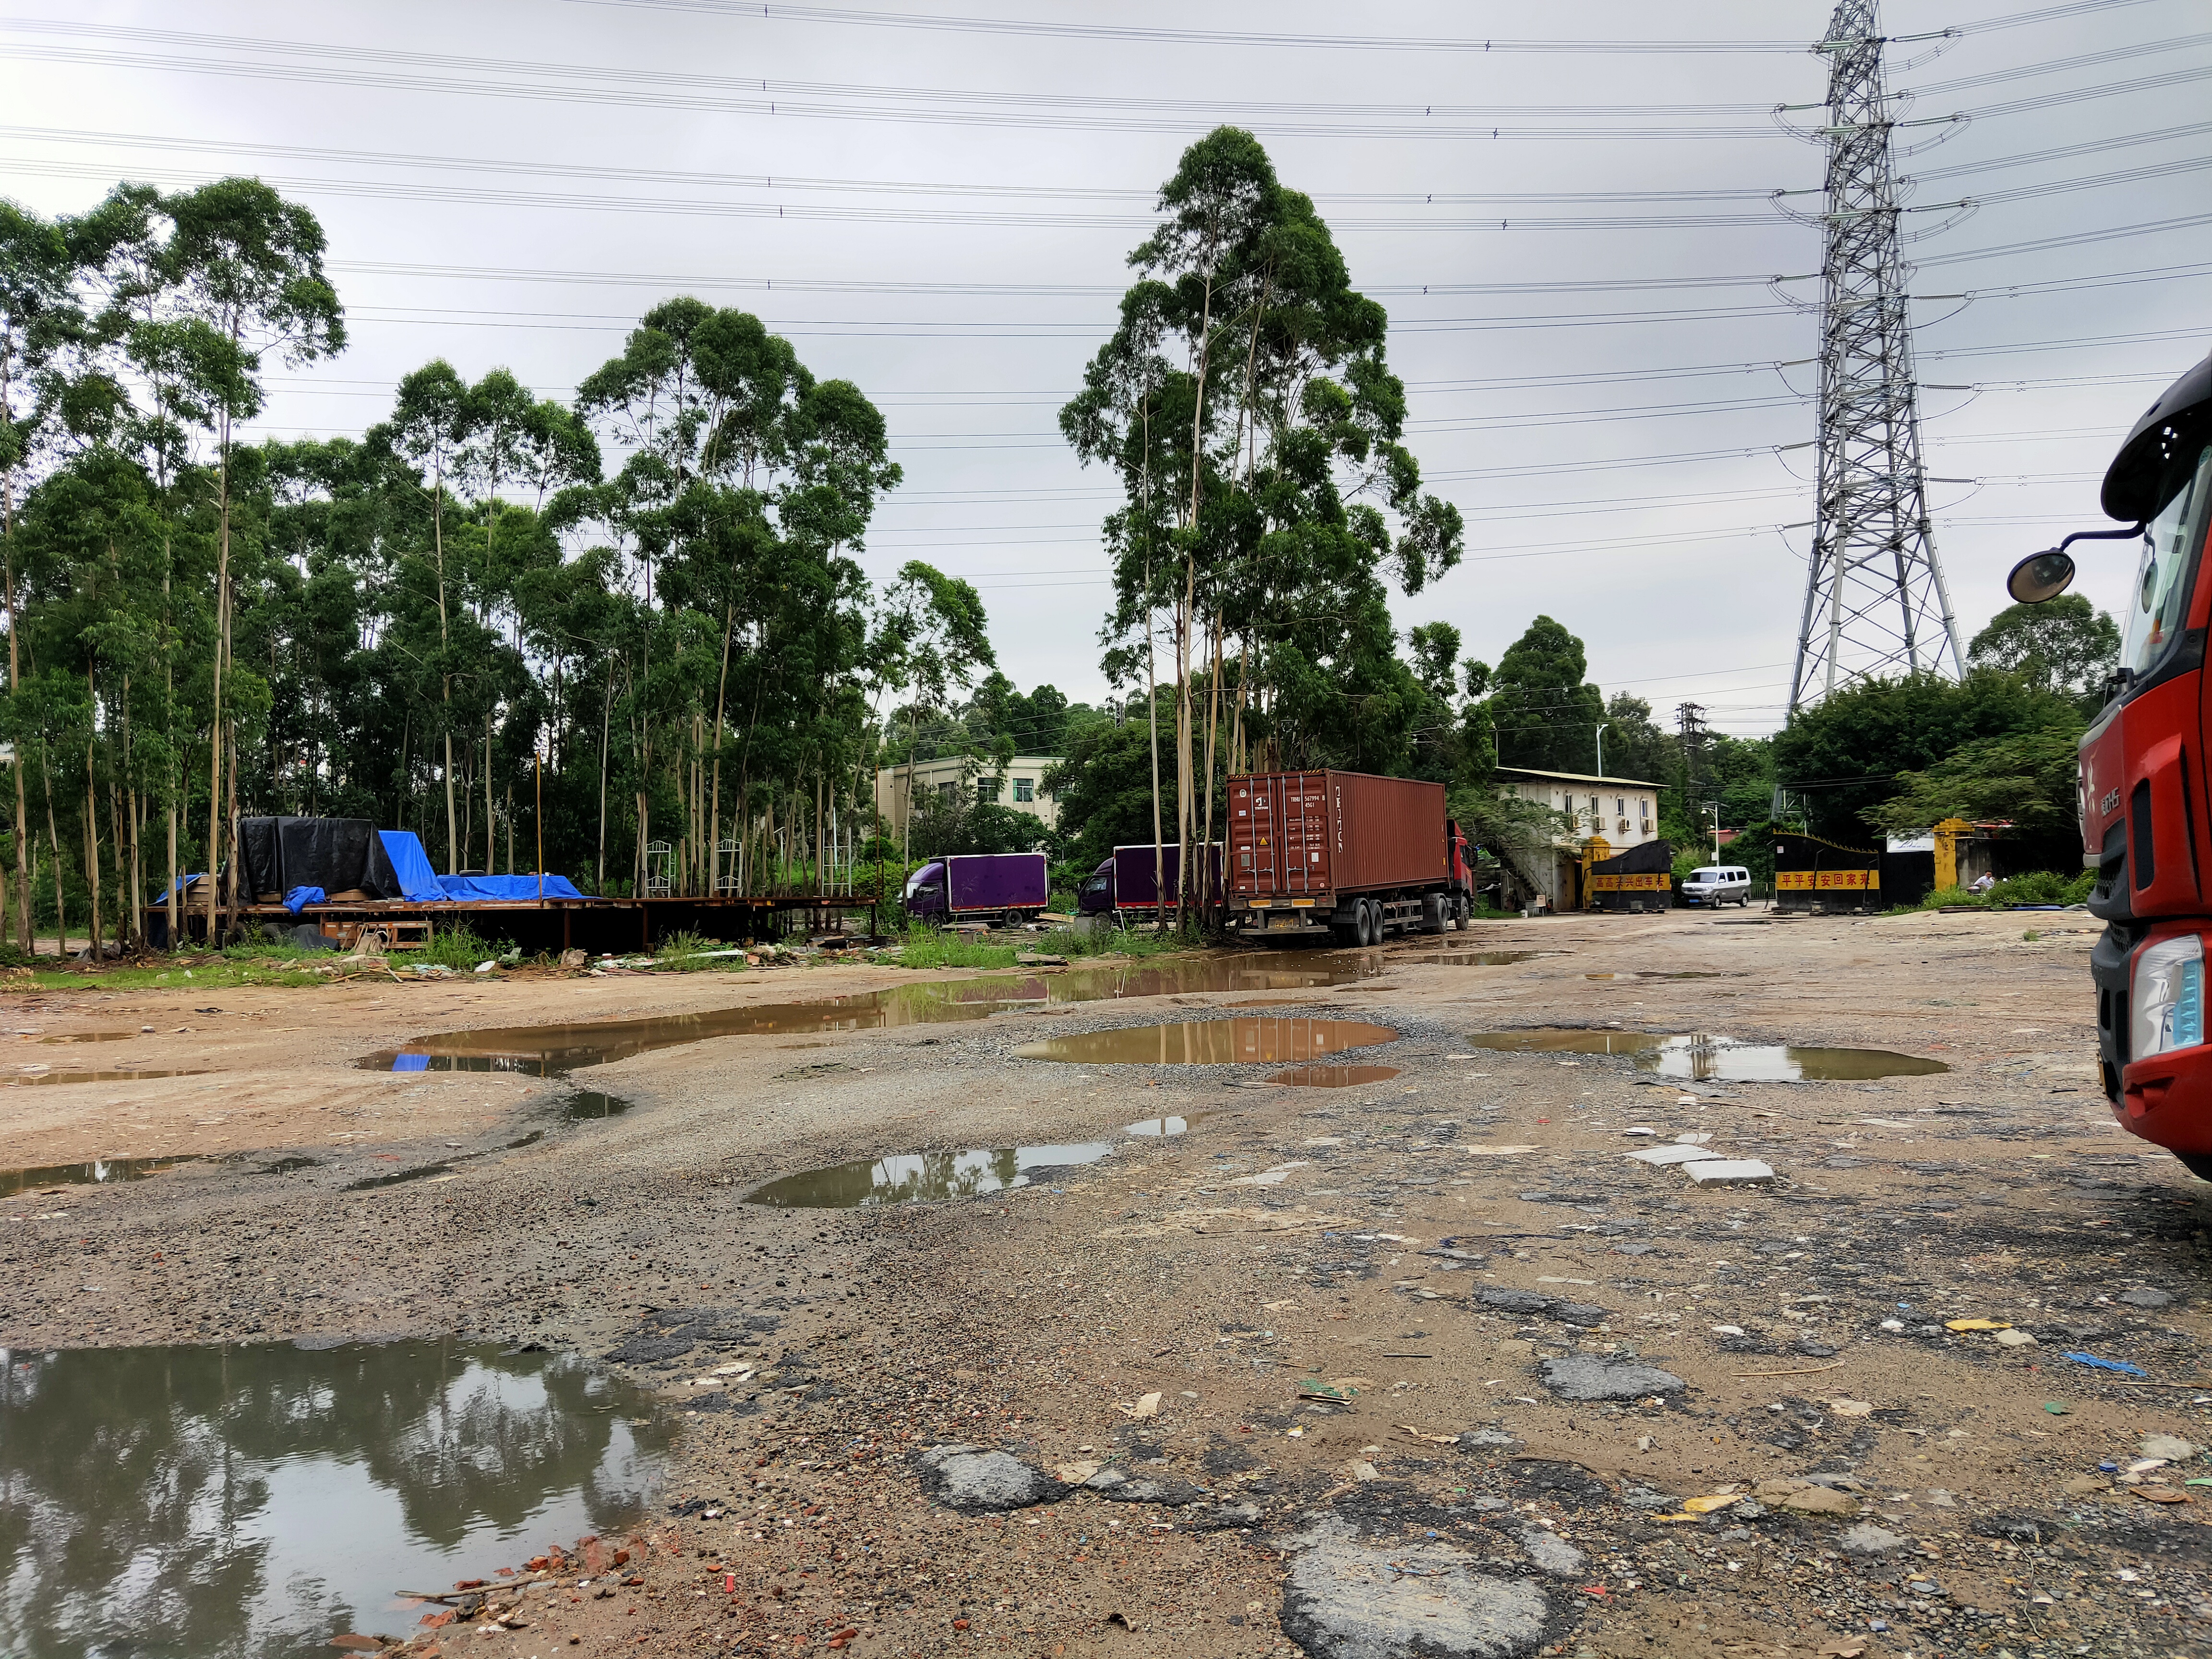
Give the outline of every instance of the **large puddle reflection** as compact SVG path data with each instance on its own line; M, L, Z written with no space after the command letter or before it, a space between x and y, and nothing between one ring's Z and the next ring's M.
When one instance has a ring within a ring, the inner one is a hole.
M1311 1018L1237 1016L1230 1018L1129 1027L1056 1036L1017 1048L1016 1057L1083 1064L1158 1064L1211 1066L1240 1064L1301 1064L1333 1056L1344 1050L1395 1042L1400 1034L1394 1029L1363 1021Z
M848 997L630 1019L447 1032L366 1057L357 1064L374 1071L506 1071L550 1076L668 1047L732 1036L788 1036L975 1020L1006 1012L1100 1000L1196 993L1293 991L1345 984L1379 975L1384 964L1376 952L1211 953L1204 957L1089 968L1054 975L1011 975L906 985Z
M0 1354L0 1652L51 1659L257 1659L327 1654L336 1634L410 1631L420 1613L396 1603L396 1592L442 1588L591 1533L614 1533L639 1516L658 1481L667 1431L648 1422L642 1396L574 1358L432 1342L332 1346L150 1347ZM561 1610L549 1606L531 1636L554 1642Z
M1475 1048L1509 1052L1632 1055L1638 1068L1664 1077L1694 1081L1856 1081L1946 1073L1949 1066L1938 1060L1879 1049L1747 1044L1729 1037L1704 1034L1674 1035L1629 1031L1534 1029L1474 1034L1467 1040Z
M966 1198L1029 1185L1036 1171L1095 1164L1111 1152L1113 1142L1094 1142L1069 1145L940 1151L855 1161L803 1172L768 1183L748 1195L748 1201L781 1207L836 1208Z

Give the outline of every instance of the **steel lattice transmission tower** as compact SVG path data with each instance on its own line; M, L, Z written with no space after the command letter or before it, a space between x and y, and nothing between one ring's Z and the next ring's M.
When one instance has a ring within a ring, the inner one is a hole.
M1885 82L1876 0L1840 0L1819 51L1830 59L1825 197L1815 532L1792 684L1791 712L1858 678L1911 671L1960 674L1962 662L1951 605L1930 532L1917 423L1918 412L1892 149L1893 115Z

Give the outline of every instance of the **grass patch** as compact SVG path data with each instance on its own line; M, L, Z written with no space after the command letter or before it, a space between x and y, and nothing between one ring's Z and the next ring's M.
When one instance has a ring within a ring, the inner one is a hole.
M964 936L917 927L906 933L896 964L911 969L1009 969L1014 966L1018 949L1013 945L970 940Z
M410 951L395 957L395 965L417 963L441 966L461 972L472 972L482 962L503 958L516 950L510 942L487 940L464 924L455 927L434 927L429 943L421 950Z
M82 989L92 982L108 991L179 990L204 991L258 986L300 987L324 983L323 978L306 965L315 953L307 953L301 958L249 957L234 960L221 953L195 953L153 964L49 966L13 974L0 982L0 989Z
M2017 905L2069 905L2085 902L2094 880L2094 872L2085 871L2075 877L2051 872L2033 872L1998 881L1984 893L1954 886L1933 890L1915 907L1900 907L1891 914L1911 914L1913 909L1927 910L1960 907L2002 909Z
M686 930L665 936L659 943L652 963L655 969L665 971L685 972L708 971L743 972L747 965L744 956L720 956L711 954L734 948L726 941L710 939Z

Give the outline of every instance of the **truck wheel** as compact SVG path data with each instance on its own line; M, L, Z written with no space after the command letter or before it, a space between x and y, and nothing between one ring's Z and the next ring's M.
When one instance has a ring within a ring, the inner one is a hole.
M1356 911L1358 919L1350 924L1331 924L1332 944L1338 948L1354 948L1364 943L1364 915Z
M2212 1181L2212 1153L2200 1152L2178 1152L2174 1155L2192 1174L2202 1179Z
M1378 945L1383 941L1384 924L1381 906L1376 901L1367 900L1360 902L1362 943L1371 947Z

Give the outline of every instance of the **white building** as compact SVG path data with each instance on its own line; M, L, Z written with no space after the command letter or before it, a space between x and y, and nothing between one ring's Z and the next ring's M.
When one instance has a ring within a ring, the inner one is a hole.
M1056 827L1057 803L1042 789L1045 772L1061 763L1059 757L1017 755L1002 772L968 757L951 757L916 763L910 769L914 800L949 799L964 791L975 800L1004 805L1037 817L1046 829ZM876 806L892 837L903 836L909 811L909 768L898 766L878 769L875 787Z
M1582 845L1593 836L1603 837L1612 856L1658 837L1657 786L1647 781L1500 767L1496 775L1499 790L1569 816L1555 836L1553 856L1525 872L1557 909L1578 908ZM1528 896L1508 873L1509 896L1524 901Z

